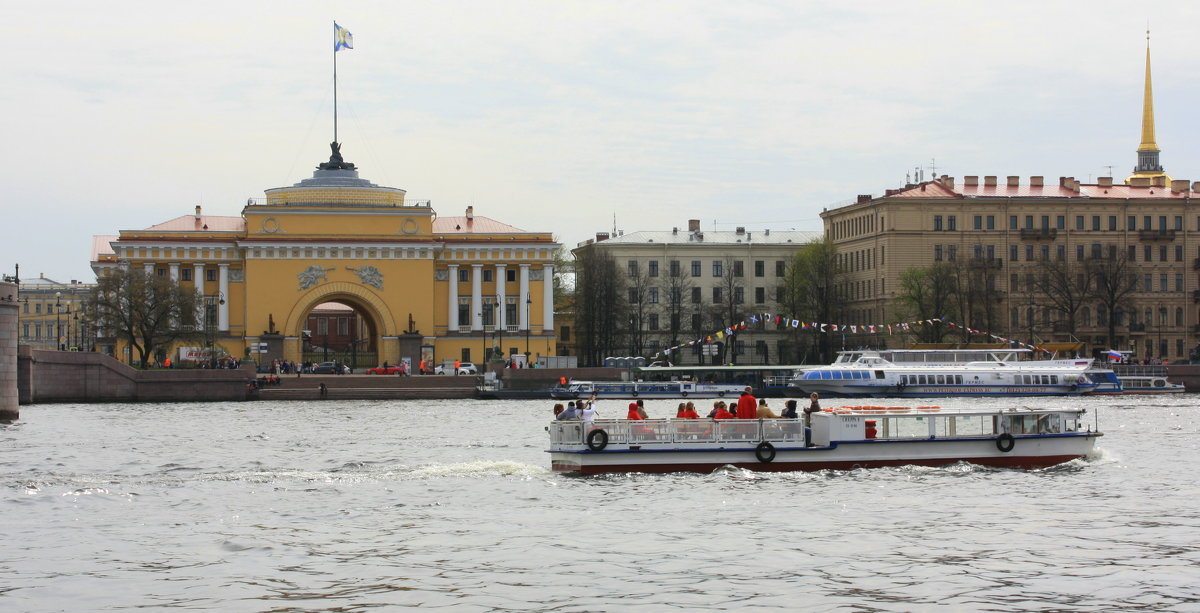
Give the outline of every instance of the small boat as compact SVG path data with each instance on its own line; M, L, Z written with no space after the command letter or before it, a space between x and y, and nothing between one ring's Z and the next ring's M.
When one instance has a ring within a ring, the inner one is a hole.
M1139 395L1183 393L1187 391L1184 384L1170 382L1167 377L1167 366L1153 365L1111 364L1114 379L1119 380L1119 385L1116 390L1106 386L1098 387L1092 395Z
M832 365L800 370L790 382L796 396L817 392L827 396L902 397L991 396L1044 396L1077 395L1088 393L1099 385L1084 373L1093 365L1093 359L1018 360L1022 350L897 350L843 351Z
M962 462L988 466L1019 468L1044 468L1087 456L1102 433L1083 423L1084 409L943 410L938 407L859 407L829 409L812 415L811 440L806 445L804 424L798 419L715 420L679 419L635 420L611 419L553 421L548 428L552 469L557 472L587 475L621 472L710 472L725 465L757 471L787 471L840 470L908 465L941 466Z
M735 400L747 386L739 384L704 383L678 380L679 381L619 381L609 382L571 381L568 385L554 388L550 391L551 397L557 399L572 399L587 398L594 394L599 399L669 399L682 398L705 399L729 397Z

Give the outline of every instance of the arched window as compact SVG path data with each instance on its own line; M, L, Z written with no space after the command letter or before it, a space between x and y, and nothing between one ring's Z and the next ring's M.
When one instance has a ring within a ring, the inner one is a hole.
M1167 309L1164 307L1160 307L1158 311L1159 316L1158 319L1158 325L1163 326L1168 324L1167 315Z
M1125 314L1123 309L1120 306L1114 309L1113 317L1115 325L1120 326L1124 326L1124 318Z
M1090 327L1092 324L1092 319L1091 312L1090 308L1085 306L1080 311L1079 318L1079 322L1081 327Z
M1175 326L1184 326L1183 319L1183 308L1178 306L1175 310Z
M1102 326L1108 326L1108 313L1106 308L1103 304L1097 307L1097 325Z

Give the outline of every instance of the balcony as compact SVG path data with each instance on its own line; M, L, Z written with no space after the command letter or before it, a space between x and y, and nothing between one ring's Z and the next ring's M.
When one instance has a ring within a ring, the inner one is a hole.
M1030 228L1025 228L1020 230L1020 238L1023 240L1031 240L1035 241L1040 240L1055 240L1057 235L1057 229L1047 228L1038 229Z
M1129 324L1129 332L1145 332L1146 324L1137 323L1139 324Z
M1141 230L1138 234L1140 240L1147 241L1174 241L1176 238L1176 230Z

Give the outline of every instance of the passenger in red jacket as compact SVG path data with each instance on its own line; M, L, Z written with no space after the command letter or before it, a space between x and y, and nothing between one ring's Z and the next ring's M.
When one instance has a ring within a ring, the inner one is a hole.
M757 419L757 408L758 404L757 399L753 396L751 387L747 386L737 402L737 413L736 417L740 419Z
M721 401L716 404L713 412L710 414L713 419L733 419L737 417L734 414L727 411L725 402Z
M642 420L643 418L639 409L639 405L635 402L631 402L628 406L628 410L627 419L632 420Z

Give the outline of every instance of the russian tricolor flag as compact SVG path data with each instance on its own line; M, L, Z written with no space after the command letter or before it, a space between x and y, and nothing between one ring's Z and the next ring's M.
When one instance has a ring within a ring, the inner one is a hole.
M1124 356L1120 353L1114 350L1108 350L1106 356L1111 360L1117 361L1122 360Z

